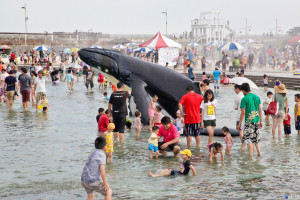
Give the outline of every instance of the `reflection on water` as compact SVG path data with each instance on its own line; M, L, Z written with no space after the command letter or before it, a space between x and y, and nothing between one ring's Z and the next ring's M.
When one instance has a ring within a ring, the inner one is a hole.
M81 188L80 181L81 172L89 153L93 151L93 142L97 134L96 114L99 107L107 107L107 103L103 102L103 94L96 88L93 93L87 93L84 84L75 82L74 92L68 93L66 82L55 86L47 84L47 96L50 106L48 113L36 113L34 108L27 112L22 110L20 101L16 102L13 111L7 111L5 106L0 107L0 125L1 129L0 140L1 157L0 172L0 199L86 199L85 191ZM262 138L261 143L262 157L250 159L247 152L240 152L240 145L239 138L234 138L235 143L232 150L232 156L226 157L224 162L215 162L211 164L208 162L207 137L202 137L200 150L193 147L192 163L196 169L198 176L149 178L146 173L150 171L154 172L166 168L179 169L181 160L171 157L149 160L149 154L147 148L147 140L151 133L145 132L140 134L140 139L136 139L133 132L125 133L125 142L124 149L116 146L113 156L113 163L107 166L108 179L116 199L197 199L201 198L212 199L244 198L282 199L284 195L299 195L300 187L299 165L300 157L300 140L294 129L290 138L284 138L280 141L272 139L271 127L264 127L261 131ZM235 113L233 106L234 88L221 88L220 94L216 95L219 103L217 110L217 127L227 126L233 128L235 124ZM294 91L288 91L290 111L294 104L293 99ZM263 91L255 91L263 101L266 95ZM185 138L181 138L181 145L186 148ZM215 140L224 144L224 138L215 138ZM102 197L97 194L96 198Z

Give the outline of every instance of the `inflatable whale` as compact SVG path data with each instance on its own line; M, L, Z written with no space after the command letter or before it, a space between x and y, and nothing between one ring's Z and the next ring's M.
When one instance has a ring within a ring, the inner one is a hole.
M80 59L89 65L101 71L108 80L114 84L121 81L132 89L132 95L137 108L142 114L142 124L148 124L149 120L148 111L150 103L150 97L156 94L158 97L158 102L171 117L176 118L176 112L178 109L178 104L181 98L186 92L186 88L189 86L193 86L196 93L200 93L199 85L198 82L194 82L185 76L175 71L160 65L138 59L127 55L118 51L104 49L90 48L86 48L79 51L78 52Z

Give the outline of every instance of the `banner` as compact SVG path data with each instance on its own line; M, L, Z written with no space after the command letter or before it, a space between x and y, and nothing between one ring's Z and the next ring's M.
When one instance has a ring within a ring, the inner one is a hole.
M173 48L165 47L167 48L162 48L158 49L158 55L159 59L158 64L165 66L168 61L168 66L173 66L177 64L177 60L179 56L179 53L178 48Z

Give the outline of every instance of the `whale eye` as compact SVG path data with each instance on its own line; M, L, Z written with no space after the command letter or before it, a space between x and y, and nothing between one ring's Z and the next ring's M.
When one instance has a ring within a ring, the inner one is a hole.
M105 72L108 72L110 70L106 69L105 68Z

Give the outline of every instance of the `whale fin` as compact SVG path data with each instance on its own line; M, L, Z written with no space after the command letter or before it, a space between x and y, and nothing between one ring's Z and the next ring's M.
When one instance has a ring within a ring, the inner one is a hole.
M148 94L145 89L147 87L146 83L138 79L134 79L130 80L130 86L132 89L132 96L134 97L134 101L136 105L137 110L139 110L140 111L142 115L141 120L144 125L147 125L149 122L149 117L148 113L150 102L150 98L148 95ZM133 112L132 114L134 114Z

